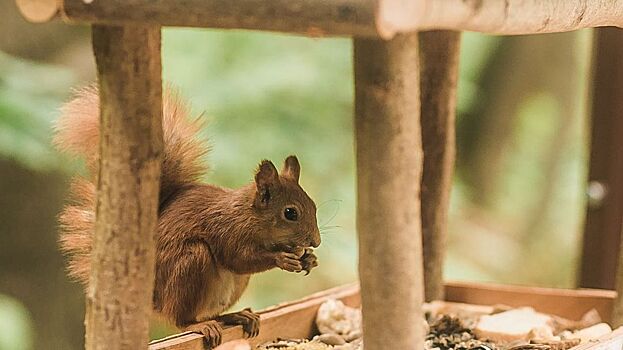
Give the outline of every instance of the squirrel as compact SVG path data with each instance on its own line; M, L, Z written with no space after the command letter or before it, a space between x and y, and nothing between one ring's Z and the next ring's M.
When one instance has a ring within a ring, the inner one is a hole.
M182 330L202 333L208 347L216 347L221 341L222 325L242 325L246 337L253 337L259 333L259 316L249 309L229 314L221 314L238 300L248 284L251 275L277 267L292 272L309 271L318 265L312 247L316 248L322 243L316 217L316 205L299 184L300 165L296 156L287 156L280 174L271 161L262 160L255 173L254 181L238 189L224 188L200 182L200 177L208 170L201 160L208 151L206 141L197 137L202 125L199 118L189 119L189 106L174 92L166 88L163 94L163 123L164 145L158 214L156 253L156 268L153 301L153 309ZM68 274L88 288L92 237L94 233L96 184L93 178L78 177L73 181L70 191L73 202L65 207L60 216L60 248L68 257ZM75 91L75 97L61 108L61 115L55 126L54 143L60 151L84 157L90 174L96 174L98 165L99 123L99 92L92 86Z

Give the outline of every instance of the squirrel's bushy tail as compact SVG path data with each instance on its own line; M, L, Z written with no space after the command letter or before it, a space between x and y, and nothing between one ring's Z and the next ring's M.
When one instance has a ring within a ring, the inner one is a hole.
M99 140L99 95L96 87L88 87L75 91L75 98L61 108L61 115L56 124L54 142L56 147L61 151L85 158L90 178L75 178L70 190L71 204L66 206L60 216L60 248L69 258L68 267L69 275L86 285L89 277L91 246L95 223L95 202L96 186L94 182L98 164ZM198 118L190 119L188 106L172 90L166 89L163 95L163 126L164 148L160 189L160 204L178 190L198 181L208 169L201 160L208 150L206 142L197 137L202 124Z

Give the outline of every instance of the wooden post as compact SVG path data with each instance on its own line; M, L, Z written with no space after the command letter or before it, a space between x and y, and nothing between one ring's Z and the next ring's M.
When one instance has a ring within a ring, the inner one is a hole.
M623 220L623 142L621 138L623 131L623 67L620 62L623 58L623 30L614 28L603 28L595 31L594 41L592 102L591 119L592 123L589 180L589 198L585 228L580 286L599 288L616 289L618 294L613 306L612 326L617 327L623 325L623 249L621 237Z
M152 308L155 253L155 234L157 222L158 195L162 148L162 87L161 76L160 27L135 26L115 27L93 26L93 45L98 71L100 98L100 162L96 216L96 225L89 288L87 292L86 349L139 349L147 347L149 320Z
M400 35L389 41L354 39L355 109L358 205L357 210L357 228L359 236L359 268L363 313L364 342L367 350L390 349L422 349L424 337L422 309L423 294L421 221L420 216L420 184L423 160L420 129L420 110L418 36L414 34Z
M595 30L594 45L591 119L591 137L589 183L588 191L589 197L585 227L580 286L585 287L613 289L615 285L615 276L620 243L621 227L623 220L623 142L621 138L623 134L623 65L623 30L615 28L603 28ZM620 266L619 273L623 272Z
M455 157L455 123L456 93L458 77L458 68L461 32L445 31L432 31L419 33L420 62L421 70L420 82L422 139L424 155L421 202L422 206L422 226L425 296L425 301L442 300L444 296L443 277L443 270L448 222L448 210Z
M616 295L615 299L613 303L611 323L613 329L623 326L623 254L620 253L623 252L623 240L620 242L618 260L615 279L616 285Z

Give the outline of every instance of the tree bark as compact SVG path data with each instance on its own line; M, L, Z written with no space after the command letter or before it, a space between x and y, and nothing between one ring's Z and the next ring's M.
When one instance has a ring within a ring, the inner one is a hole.
M159 182L163 143L162 138L162 86L161 77L160 28L141 26L111 27L93 26L93 46L97 64L100 89L100 161L96 215L96 223L89 288L87 292L86 349L138 349L147 347L154 278L155 251Z
M419 40L421 73L420 82L422 139L424 156L421 193L423 250L425 293L425 301L442 300L444 296L443 277L443 270L448 222L448 211L455 157L455 130L456 96L461 33L448 31L420 32Z
M389 20L379 20L379 3L396 2L392 0L309 0L305 1L273 0L262 1L250 0L231 1L227 0L188 0L183 2L166 0L132 1L113 0L107 1L96 1L68 0L57 2L53 0L16 0L24 16L32 21L45 21L53 18L49 14L50 8L56 6L56 12L70 21L118 25L134 23L140 23L157 25L264 30L306 34L315 36L326 35L356 35L377 37L381 34L392 35L384 29Z
M420 126L420 108L418 38L417 34L399 35L390 41L355 39L354 44L355 100L356 147L358 200L357 205L357 228L359 236L359 268L363 313L364 342L367 350L388 349L423 349L424 331L421 305L423 300L422 244L420 210L420 185L423 159Z

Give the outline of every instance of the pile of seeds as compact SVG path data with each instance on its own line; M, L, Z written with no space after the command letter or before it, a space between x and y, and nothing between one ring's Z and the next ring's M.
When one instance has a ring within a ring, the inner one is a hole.
M466 328L458 318L448 315L444 315L432 322L428 335L425 341L425 349L452 350L469 350L473 349L484 350L497 350L496 346L492 343L477 339L473 334L471 329Z
M306 340L292 339L277 339L276 341L265 344L260 345L256 348L259 350L323 350L332 349L332 346L319 342Z
M425 308L425 319L421 320L426 326L425 350L568 350L578 344L598 338L612 331L609 325L601 322L599 315L592 311L588 313L579 321L571 321L559 317L537 313L529 308L513 308L496 306L480 306L452 303L426 303ZM328 300L320 306L316 319L316 326L320 333L310 340L282 339L258 346L259 350L364 350L361 323L361 309L348 307L338 300ZM543 318L547 320L546 324L542 325L536 321ZM518 332L518 325L526 329Z

